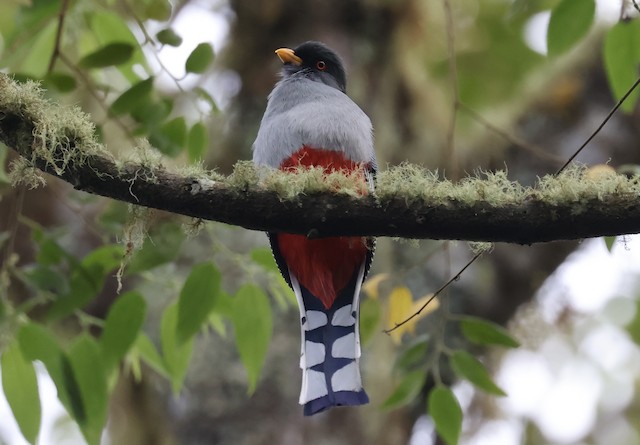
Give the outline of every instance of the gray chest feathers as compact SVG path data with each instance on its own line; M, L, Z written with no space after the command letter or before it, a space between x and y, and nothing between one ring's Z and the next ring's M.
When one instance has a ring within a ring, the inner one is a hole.
M314 148L319 148L343 152L347 158L357 162L375 162L373 143L372 126L369 118L347 95L336 89L324 84L307 79L299 79L291 78L280 81L269 96L268 104L256 139L253 146L253 159L256 164L278 168L284 160L300 149L304 145Z

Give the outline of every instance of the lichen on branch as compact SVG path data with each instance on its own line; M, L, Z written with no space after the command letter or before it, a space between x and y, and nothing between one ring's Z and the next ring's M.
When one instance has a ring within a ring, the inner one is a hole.
M629 178L609 170L595 175L584 167L573 167L560 175L542 177L534 187L525 187L509 179L506 171L480 173L455 183L442 178L436 173L412 164L403 164L378 172L376 194L363 196L361 192L361 178L334 173L327 175L320 169L312 169L295 174L265 170L258 171L248 162L239 162L231 176L225 177L199 168L169 169L150 147L139 149L137 159L117 160L95 137L93 124L88 116L76 107L64 107L47 100L37 84L30 82L22 84L0 73L0 140L23 157L16 165L21 170L13 176L23 180L36 168L68 181L77 189L134 204L208 220L213 220L257 230L300 233L312 236L365 235L481 241L500 241L526 244L547 241L635 233L640 232L640 185L637 178Z

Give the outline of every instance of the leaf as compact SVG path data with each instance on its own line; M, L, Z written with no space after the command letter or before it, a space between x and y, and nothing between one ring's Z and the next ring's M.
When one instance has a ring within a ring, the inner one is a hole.
M614 96L616 100L620 100L634 83L638 77L638 66L640 63L640 22L636 20L627 22L621 22L612 27L606 34L604 44L604 63L607 76L610 85ZM640 94L640 90L636 89L627 99L622 106L622 110L628 113L633 110Z
M362 344L366 344L371 340L378 329L377 328L380 322L382 312L382 308L379 300L368 299L360 300L359 307L359 330Z
M158 32L156 35L157 40L161 43L165 45L176 47L180 46L183 40L182 37L177 34L173 29L169 28L165 28Z
M235 331L236 345L243 363L247 371L249 383L248 392L253 393L257 385L257 381L268 349L272 333L272 318L271 309L268 298L261 289L253 285L248 284L241 287L233 299L233 314L232 319Z
M149 139L153 146L166 155L176 157L185 147L187 135L187 128L185 119L182 117L177 117L163 124L159 131L154 132L151 134Z
M469 353L463 350L456 350L451 357L451 365L455 373L459 376L469 381L477 387L488 393L499 396L506 396L506 393L494 383L489 373L482 363Z
M369 297L375 299L379 299L379 287L381 282L386 280L391 276L387 273L381 273L369 277L362 285L362 291Z
M613 247L615 244L617 237L615 236L605 236L603 238L608 251L611 252Z
M42 362L45 366L49 375L54 382L58 392L58 397L67 410L71 413L73 404L72 399L67 386L63 367L66 357L51 332L42 326L34 323L27 323L17 332L18 343L25 359L31 361L38 360Z
M107 406L108 398L106 377L100 348L95 339L87 334L81 334L69 349L69 363L80 392L85 419L76 418L84 437L90 445L99 445L102 433L107 417Z
M41 420L41 405L39 395L37 377L32 362L25 359L17 344L13 344L5 349L1 356L2 382L4 394L22 434L29 443L35 444L39 433Z
M219 111L219 109L215 100L208 91L201 87L195 87L193 90L197 97L203 101L211 108L211 112L215 113Z
M178 303L173 303L165 309L161 322L161 343L164 365L165 368L171 377L172 387L174 394L179 393L183 383L186 374L193 349L193 339L187 341L181 344L177 342L176 335L178 316Z
M280 274L277 264L275 260L272 252L270 248L257 248L251 251L251 258L253 261L267 270Z
M178 312L176 338L178 343L183 343L192 338L201 328L207 319L215 304L215 301L219 293L222 278L220 273L213 263L208 262L195 266L192 270L185 283L181 291L178 302Z
M160 374L169 379L171 377L169 372L163 359L150 339L144 332L139 332L132 350L132 355L136 355L143 359L150 367Z
M568 50L576 44L589 30L593 22L595 15L595 0L561 0L552 11L547 32L547 46L549 55L558 55Z
M188 139L188 149L189 159L193 162L198 161L203 159L206 153L208 146L208 132L206 126L200 122L198 122L192 126L189 132Z
M102 68L110 66L125 64L125 62L129 61L133 54L135 48L129 43L117 42L108 44L85 56L78 62L78 65L83 68Z
M36 78L41 78L46 75L50 58L54 48L57 25L54 20L51 20L42 27L30 28L35 32L35 37L29 40L29 51L24 54L16 63L17 66L13 67L13 72L18 72Z
M146 100L147 100L153 88L154 77L150 77L137 83L124 92L111 104L110 111L115 115L121 115L125 113L130 112Z
M149 236L145 238L142 249L135 252L128 265L126 271L126 275L131 275L149 270L172 261L179 255L181 245L185 238L184 232L179 224L174 222L166 222L154 228L154 230Z
M418 395L424 386L426 375L425 370L416 370L406 374L394 391L382 404L382 408L389 409L396 408L407 404L413 401Z
M187 59L185 65L185 69L187 73L193 73L200 74L204 73L213 60L214 58L214 52L212 46L208 43L200 43L191 53Z
M433 419L437 433L444 440L447 445L457 445L461 433L463 416L461 408L458 401L452 391L448 388L438 384L429 394L428 399L428 413Z
M107 373L122 359L135 342L142 327L144 321L146 310L146 303L142 295L137 292L127 292L119 297L111 307L107 315L103 331L100 338L100 344L102 351L104 365Z
M462 333L470 342L483 345L497 345L512 348L516 348L521 345L514 339L510 335L506 329L490 321L475 317L464 317L461 322Z
M389 296L389 305L387 327L389 329L395 328L390 334L393 341L397 344L399 344L404 333L414 333L417 322L439 307L439 303L437 299L432 299L432 295L427 295L414 302L411 292L406 286L398 286L393 289ZM403 322L413 315L417 313L428 300L431 300L428 306L423 309L419 315L413 317L412 319L396 328L396 326Z
M390 292L389 299L388 320L387 325L388 329L394 328L398 324L407 319L411 314L411 309L413 306L413 301L411 291L405 286L396 287ZM415 332L415 318L398 327L390 333L391 338L396 344L400 343L402 336L404 332Z
M75 78L67 74L57 72L52 72L47 74L44 78L44 83L47 88L54 88L60 92L65 93L69 92L75 89L77 85Z
M170 19L172 11L172 6L170 0L149 0L145 6L145 14L147 18L152 19L158 21L167 21ZM140 2L136 2L137 5Z
M70 290L67 294L60 296L51 306L47 315L47 320L52 320L60 318L70 314L75 310L84 306L90 302L102 289L108 273L114 270L120 263L123 253L123 247L119 245L108 245L97 248L90 253L78 264L73 264L73 271L71 275Z
M425 361L427 356L429 345L429 338L426 334L416 339L416 341L400 354L394 365L395 369L400 369L407 371Z

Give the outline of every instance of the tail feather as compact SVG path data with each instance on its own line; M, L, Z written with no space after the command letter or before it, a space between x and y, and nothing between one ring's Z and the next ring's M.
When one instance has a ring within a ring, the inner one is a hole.
M301 285L293 274L289 273L293 290L298 300L300 311L302 343L300 365L303 372L301 393L299 402L304 406L304 415L312 415L335 406L359 405L368 403L368 397L363 389L359 367L360 349L358 318L359 292L365 271L364 262L346 287L340 292L330 309L326 309L322 302Z

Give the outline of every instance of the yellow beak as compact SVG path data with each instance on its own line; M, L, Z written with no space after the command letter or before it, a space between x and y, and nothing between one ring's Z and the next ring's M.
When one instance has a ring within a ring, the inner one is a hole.
M299 66L302 64L302 59L296 55L292 49L286 48L280 48L274 51L283 64L290 63Z

